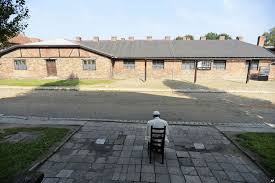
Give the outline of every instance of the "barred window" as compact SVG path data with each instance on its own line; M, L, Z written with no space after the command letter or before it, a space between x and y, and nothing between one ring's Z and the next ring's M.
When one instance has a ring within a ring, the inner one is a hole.
M129 69L135 69L135 61L133 60L124 60L123 62L124 68Z
M162 60L155 60L153 61L152 62L152 68L155 69L164 69L164 61Z
M225 70L226 68L226 61L224 60L214 60L213 65L213 69L220 70Z
M22 59L18 60L14 60L14 64L15 70L27 70L26 60Z
M198 69L205 70L210 70L211 68L211 61L198 61L197 66Z
M96 70L96 61L93 59L87 59L83 60L83 70Z
M195 64L194 61L182 61L182 64L181 69L184 70L191 70L195 68Z

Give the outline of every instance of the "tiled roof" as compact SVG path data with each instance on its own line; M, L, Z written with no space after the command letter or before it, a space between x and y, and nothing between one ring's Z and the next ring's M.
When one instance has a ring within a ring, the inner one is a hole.
M82 41L77 43L84 47L111 55L117 58L183 58L225 58L242 58L246 57L253 58L266 58L275 57L275 55L263 48L255 45L243 42L236 40L191 40L193 41L185 40L150 40L152 41L147 40L125 41L126 40L112 41L101 41L97 42L93 41Z
M21 33L19 33L18 35L10 39L9 40L8 42L12 44L23 44L36 42L40 42L42 40L38 38L27 37L25 34Z
M2 50L2 55L11 50L20 47L76 47L81 48L109 57L114 58L129 59L133 58L138 59L143 59L145 58L150 59L165 58L169 59L180 58L194 59L201 58L235 58L258 59L275 59L275 55L269 51L264 48L251 44L237 40L136 40L132 41L126 40L121 40L113 41L109 40L91 41L71 41L63 39L58 39L50 41L45 41L15 46L3 51Z

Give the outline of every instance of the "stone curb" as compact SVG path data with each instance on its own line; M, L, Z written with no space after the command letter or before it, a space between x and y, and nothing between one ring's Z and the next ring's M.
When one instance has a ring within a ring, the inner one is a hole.
M127 92L175 92L194 93L241 93L270 94L275 94L275 91L261 91L255 90L251 91L247 90L208 90L200 89L202 90L192 89L158 89L142 88L144 89L136 88L95 88L75 87L42 87L24 86L0 86L0 88L5 89L13 89L32 90L46 90L65 91L108 91Z
M67 142L68 142L71 137L76 133L79 131L82 126L77 126L79 127L75 129L64 139L62 141L53 151L49 152L49 154L44 158L35 164L30 168L29 167L29 171L33 171L34 170L40 166L44 163L53 155Z
M62 124L57 122L67 121L73 123L67 123L67 125L74 125L74 122L82 122L86 123L93 122L113 122L120 123L141 124L146 124L148 120L131 120L111 119L90 118L55 118L49 117L29 116L18 116L12 115L14 116L8 115L0 114L0 119L11 119L11 118L24 120L28 120L49 121L55 121L59 124L62 125ZM235 127L242 127L261 128L266 127L271 128L273 128L264 123L235 123L230 123L220 122L216 123L205 121L169 121L167 122L171 125L202 126L214 126ZM82 124L78 123L76 125L80 125ZM64 123L63 125L66 125L66 123Z

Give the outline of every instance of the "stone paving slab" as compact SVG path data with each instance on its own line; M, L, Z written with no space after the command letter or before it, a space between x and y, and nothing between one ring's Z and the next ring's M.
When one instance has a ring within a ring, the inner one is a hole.
M146 125L140 124L110 123L111 122L93 123L86 123L76 134L74 134L71 138L58 152L51 157L38 169L46 175L43 183L52 182L151 182L166 182L170 183L187 182L219 182L267 182L267 178L263 172L252 162L248 159L224 136L215 127L205 126L169 126L170 134L169 138L170 143L166 144L164 164L161 164L161 155L155 154L151 165L149 162L147 147L147 143L144 139ZM205 148L195 148L194 143L203 144ZM105 139L105 144L99 144L96 143L97 139Z

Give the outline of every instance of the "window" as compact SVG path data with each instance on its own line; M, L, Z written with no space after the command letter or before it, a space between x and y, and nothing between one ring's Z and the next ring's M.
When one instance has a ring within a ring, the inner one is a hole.
M198 69L206 70L210 70L211 68L211 61L198 61L197 66Z
M152 63L152 68L155 69L164 69L164 61L162 60L154 60Z
M250 70L258 70L259 65L259 61L257 60L252 60L251 63ZM245 69L248 69L249 63L248 59L246 62Z
M14 60L15 71L16 70L27 70L26 60Z
M251 68L250 66L251 70L258 70L259 62L258 60L252 60L251 63Z
M129 69L135 69L135 61L133 60L124 60L123 62L124 68Z
M194 61L182 61L182 68L181 66L182 70L191 70L195 68L195 65Z
M226 61L222 60L215 60L213 63L213 69L220 70L225 70L226 68Z
M96 61L93 59L85 59L87 60L83 60L83 70L96 70Z

